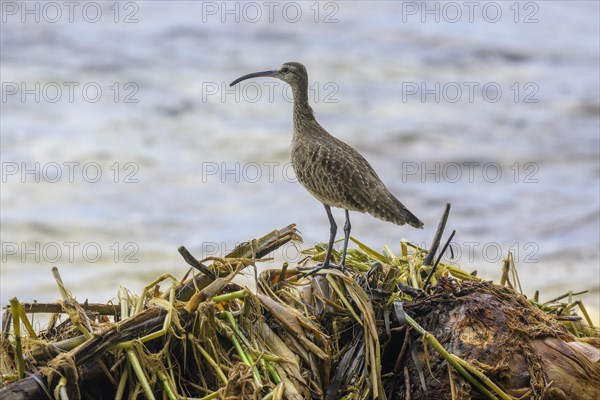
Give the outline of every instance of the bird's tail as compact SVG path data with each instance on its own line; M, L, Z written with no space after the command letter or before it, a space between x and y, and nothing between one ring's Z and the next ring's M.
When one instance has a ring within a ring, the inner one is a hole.
M424 226L423 222L420 220L411 212L394 196L390 193L388 192L383 196L379 197L375 206L371 214L377 218L394 223L394 224L401 225L407 224L421 230Z
M406 208L400 203L403 207L402 212L406 220L406 223L414 227L419 229L423 229L424 225L424 223L420 220Z

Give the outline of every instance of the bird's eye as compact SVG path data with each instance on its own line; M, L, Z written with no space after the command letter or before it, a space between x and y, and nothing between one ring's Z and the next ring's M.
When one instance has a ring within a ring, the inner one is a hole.
M287 73L289 72L289 68L288 67L284 67L280 70L282 71L280 72Z

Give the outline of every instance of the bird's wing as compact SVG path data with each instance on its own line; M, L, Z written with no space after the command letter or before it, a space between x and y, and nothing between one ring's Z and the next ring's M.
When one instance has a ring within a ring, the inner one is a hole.
M342 156L338 158L344 161L340 168L348 178L346 184L349 189L346 193L346 200L357 209L363 212L371 206L382 192L387 190L379 177L373 168L363 156L350 146L340 141L339 149L342 151Z
M346 201L349 209L353 209L363 212L367 212L380 219L400 225L407 223L418 228L422 227L423 223L413 214L392 194L379 177L375 171L362 155L348 145L340 141L340 148L347 155L342 159L349 160L344 167L346 168L349 178L348 186L351 190L346 191Z

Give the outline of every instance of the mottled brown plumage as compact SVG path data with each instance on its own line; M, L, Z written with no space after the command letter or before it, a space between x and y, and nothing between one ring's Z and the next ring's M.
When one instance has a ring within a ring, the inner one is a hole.
M377 218L400 225L407 224L417 228L423 228L423 223L404 206L387 188L367 161L353 148L331 135L315 120L313 112L308 102L308 78L306 68L302 64L295 62L284 63L278 70L254 73L242 76L230 84L234 85L243 80L255 77L270 76L283 80L291 86L294 98L293 115L294 126L291 153L291 161L299 182L316 198L324 204L331 224L329 249L331 249L337 228L331 214L330 207L342 208L346 210L345 240L341 263L343 266L350 229L348 211L357 211L370 214ZM330 252L329 250L323 266L329 266Z

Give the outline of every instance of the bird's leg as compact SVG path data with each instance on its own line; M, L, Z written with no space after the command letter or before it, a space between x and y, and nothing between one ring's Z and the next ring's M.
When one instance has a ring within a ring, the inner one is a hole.
M350 235L351 227L349 216L349 211L345 209L346 222L345 220L344 231L344 239L342 255L339 266L342 271L343 271L345 266L344 267L346 257L349 240Z
M337 233L337 226L334 219L333 215L332 215L330 206L324 204L325 209L327 213L330 224L330 236L326 255L324 261L319 265L304 275L305 277L316 273L326 268L330 268L331 266L330 260L336 233Z
M330 236L326 255L323 264L321 268L328 268L330 264L331 256L333 245L337 231L337 226L333 217L330 206L324 204L325 209L330 223Z

